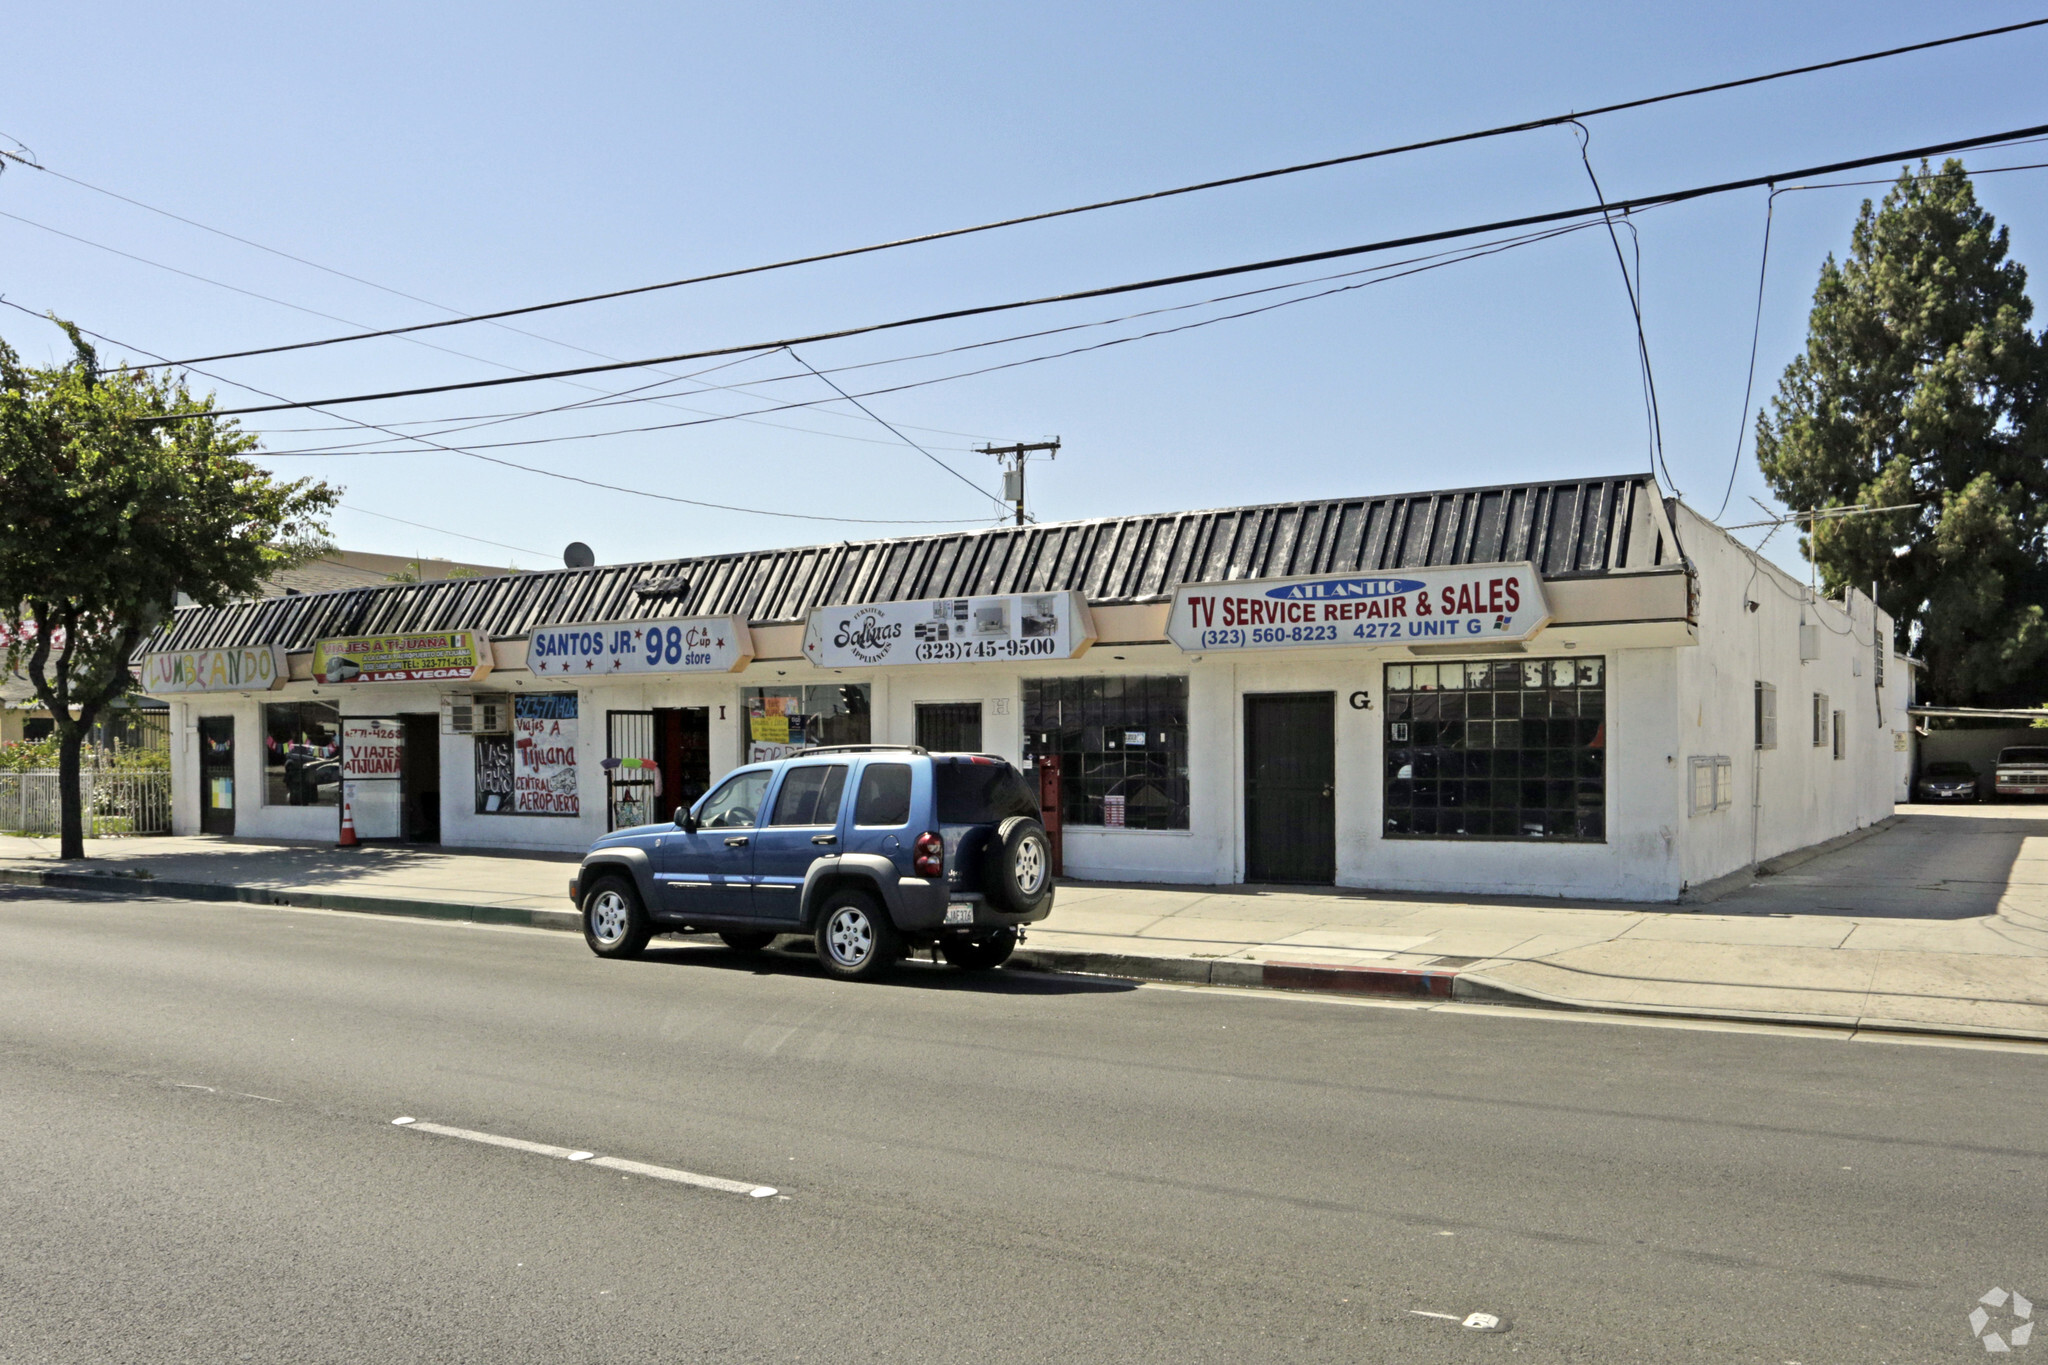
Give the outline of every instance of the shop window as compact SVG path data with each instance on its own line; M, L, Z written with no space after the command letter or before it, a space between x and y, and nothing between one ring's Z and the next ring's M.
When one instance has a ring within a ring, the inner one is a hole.
M864 744L870 742L869 686L865 684L813 684L741 688L741 717L743 748L748 763L770 761L797 755L805 749L825 745Z
M1161 830L1189 828L1188 753L1188 678L1184 675L1024 679L1024 722L1027 765L1048 754L1061 759L1061 817L1064 824Z
M1385 834L1398 838L1477 838L1596 842L1605 840L1605 659L1593 657L1386 665L1385 675Z
M337 705L309 701L292 703L267 704L263 707L265 732L265 804L275 806L338 806L340 793L340 719Z

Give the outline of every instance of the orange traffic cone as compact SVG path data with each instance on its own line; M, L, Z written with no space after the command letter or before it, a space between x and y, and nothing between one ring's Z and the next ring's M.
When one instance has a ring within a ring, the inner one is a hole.
M352 817L351 794L349 788L350 784L344 783L340 830L337 847L346 848L358 846L358 840Z

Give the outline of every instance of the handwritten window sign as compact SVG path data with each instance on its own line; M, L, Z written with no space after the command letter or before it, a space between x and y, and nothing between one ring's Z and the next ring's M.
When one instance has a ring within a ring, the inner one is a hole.
M348 717L342 718L342 776L345 798L356 834L363 839L399 837L400 792L404 747L402 725L396 717Z
M513 811L518 814L576 817L580 814L576 748L578 736L578 696L574 693L539 693L514 697L513 762Z
M510 734L478 735L475 740L475 805L477 814L511 814L514 808L515 780L513 738Z
M1185 585L1174 593L1168 637L1184 651L1201 652L1283 648L1507 642L1529 640L1549 623L1550 613L1539 574L1527 563L1401 570L1386 573Z
M311 670L315 681L328 684L440 681L465 682L479 680L491 671L493 660L488 639L470 631L457 631L335 638L316 642Z
M261 691L281 687L289 675L281 648L275 645L153 653L143 659L141 691L154 695L202 692Z
M819 608L810 613L803 652L814 665L833 668L914 664L1075 658L1095 643L1095 629L1085 601L1075 591L993 597L969 597Z
M527 667L537 675L586 678L630 674L738 671L752 661L753 647L747 624L735 617L699 617L683 619L561 625L535 628L526 644Z

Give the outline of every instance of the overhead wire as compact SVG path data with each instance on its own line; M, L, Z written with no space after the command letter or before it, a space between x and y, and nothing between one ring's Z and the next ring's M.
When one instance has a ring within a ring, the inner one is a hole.
M862 518L802 513L725 504L608 483L538 467L524 465L467 448L447 446L423 437L408 435L404 438L433 450L468 456L483 462L580 485L673 503L710 509L796 520L850 524L895 525L960 525L974 523L978 518L934 519ZM81 333L147 356L155 356L152 351L80 326ZM275 398L259 388L188 366L183 368L219 382ZM49 317L1 296L0 303L39 318ZM390 435L399 435L366 420L361 426ZM334 417L320 405L301 405ZM211 413L181 414L187 418Z
M546 557L546 552L511 545L439 527L430 526L346 503L336 503L341 509L390 521L415 528L521 553Z
M168 364L185 365L311 348L512 317L828 261L1206 191L1570 123L1577 120L1646 107L2033 29L2048 25L2048 17L1982 29L1931 40L1598 106L1593 108L1194 183L868 244L661 282L400 327L263 348L202 356Z
M464 381L261 406L216 410L207 415L226 416L333 406L469 390L753 352L765 352L965 318L1144 291L1350 257L1617 212L1628 213L1787 180L2004 143L2048 133L2048 123L2011 130L1684 189L1341 247L993 304L983 304L781 338L694 350L638 360L491 379Z
M977 492L991 499L999 508L1004 506L1001 499L980 486L967 476L915 442L831 379L804 360L793 348L786 352L813 375L831 388L840 396L892 433L931 462Z

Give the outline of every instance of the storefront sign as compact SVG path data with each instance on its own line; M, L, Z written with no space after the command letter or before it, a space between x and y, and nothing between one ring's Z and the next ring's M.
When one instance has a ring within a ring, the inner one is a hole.
M1399 570L1383 574L1330 576L1182 586L1174 595L1168 637L1186 652L1276 648L1523 641L1535 636L1551 619L1539 576L1530 562L1511 564Z
M491 671L492 657L489 641L469 630L339 638L316 642L311 674L320 683L440 682L466 682L479 680Z
M540 675L587 677L633 674L737 671L752 661L753 649L749 628L736 617L699 617L673 620L580 624L535 628L526 645L527 668Z
M475 809L477 814L508 814L514 812L515 772L513 742L511 734L488 734L476 736L474 748L475 790Z
M936 663L1070 659L1084 653L1096 638L1092 618L1080 593L1063 592L1009 596L960 598L820 608L810 613L803 652L814 665L835 668Z
M577 776L578 696L574 692L521 695L514 697L514 748L513 813L533 815L574 816L581 814Z
M344 717L341 721L343 794L357 838L398 838L400 833L400 800L404 745L402 725L397 717Z
M259 691L281 687L288 677L283 651L276 644L232 649L213 649L152 653L143 659L141 690L151 695L202 692Z

